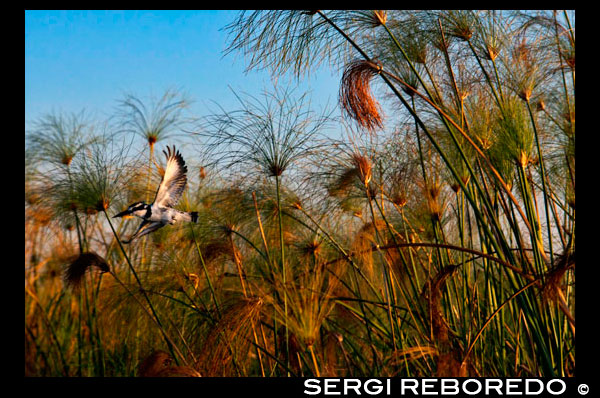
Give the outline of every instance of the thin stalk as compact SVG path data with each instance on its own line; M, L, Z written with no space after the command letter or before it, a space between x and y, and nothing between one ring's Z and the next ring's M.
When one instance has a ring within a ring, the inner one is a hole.
M504 102L504 98L502 90L502 87L500 83L501 80L500 79L497 67L497 64L495 63L495 59L492 59L491 61L493 66L497 84L498 85L498 89L500 96L501 101Z
M459 102L461 97L460 93L459 93L454 73L452 67L448 52L448 49L446 44L447 42L445 38L440 20L438 19L439 28L442 39L444 44L443 49L444 59L446 63L446 68L450 77L452 84L452 88L453 88L457 103L456 102L457 108L461 107Z
M83 348L82 327L82 314L83 310L82 297L82 293L80 290L78 293L78 316L77 331L78 353L77 357L78 359L77 376L80 377L82 376L82 352Z
M44 372L42 376L46 376L46 369L49 369L50 365L49 366L49 361L45 353L38 343L36 338L33 332L29 326L26 321L25 325L25 329L30 338L35 346L36 354L36 362L38 357L40 355L44 362L45 366L42 368Z
M423 64L425 70L429 79L430 80L435 91L435 97L431 99L433 100L431 101L435 102L439 100L441 106L442 104L442 97L439 91L438 86L435 81L432 75L430 70L427 66L427 64Z
M554 262L553 261L553 255L552 236L550 219L550 215L548 203L548 189L546 183L546 176L547 176L544 164L543 155L539 142L538 132L534 117L531 108L530 103L528 98L526 102L534 132L536 147L538 152L538 156L540 168L540 174L542 182L542 187L544 202L544 206L545 210L547 227L548 231L548 246L550 253L550 263Z
M412 248L423 247L440 248L458 251L468 253L475 255L479 258L483 258L492 261L501 265L505 268L514 272L531 281L535 279L533 275L500 258L496 257L489 253L487 253L473 249L467 248L445 243L413 242L415 243L403 243L391 244L379 247L380 250L386 250L398 248ZM325 264L325 265L342 260L342 258L337 259ZM373 251L377 250L377 248L373 247L369 250Z
M501 101L495 89L491 79L487 71L486 70L470 40L467 41L467 42L474 56L477 61L479 66L483 73L495 99L502 114L504 115L504 109Z
M531 224L533 227L532 233L530 234L532 247L534 250L534 260L536 267L536 272L543 273L544 265L541 255L543 248L541 244L541 233L536 218L536 213L532 202L531 193L527 180L524 167L518 163L517 168L519 177L519 181L523 195L524 203L526 212Z
M419 157L419 161L423 177L423 180L426 186L428 184L427 175L425 169L423 155L423 151L419 131L419 125L417 120L416 113L415 101L414 96L411 98L413 110L415 114L414 120L415 122L415 134L417 141Z
M244 282L246 275L242 265L241 259L237 255L237 250L234 243L232 235L230 235L229 238L236 266L238 270L241 285L244 297L248 298L247 288ZM257 348L257 354L259 361L262 376L265 377L263 362L261 353ZM258 345L258 338L256 333L254 320L251 320L251 324L254 338L256 345Z
M371 328L366 312L366 308L362 300L362 295L358 278L359 274L380 301L381 299L379 293L372 283L364 274L360 268L354 262L351 257L333 237L303 208L301 206L299 209L327 238L332 245L342 254L344 259L352 266L352 282L354 283L354 287L353 291L359 299L359 306L367 333L367 336L373 357L373 371L377 370L379 366L375 347L373 342Z
M73 207L73 214L75 219L77 236L78 240L80 254L84 253L84 247L82 235L84 230L80 231L81 227L79 218L77 214L77 210ZM70 168L68 165L66 169L69 181L69 186L70 194L73 195L73 184L72 177L70 172Z
M268 245L266 239L262 222L259 211L257 201L256 194L253 190L252 195L258 224L261 235L261 237L265 250L265 254L267 259L267 263L268 263L270 267L272 263L270 258Z
M111 274L111 275L124 289L140 306L143 309L144 313L158 325L160 330L162 331L162 324L158 323L160 322L156 317L154 312L152 313L148 310L141 300L122 282L112 270L108 272ZM173 351L173 349L177 351L177 353L187 365L187 361L185 361L185 358L173 342L170 337L163 332L163 336L165 340L168 344L172 356L177 364L179 364L178 360ZM145 293L147 291L143 290L141 291L144 292L144 296L147 297ZM153 308L150 306L151 310Z
M345 260L353 267L354 271L358 273L378 299L382 299L380 298L379 293L375 287L372 283L362 271L358 265L354 261L350 253L346 252L338 242L307 212L302 208L300 210L323 234L329 241L342 255Z
M560 67L564 91L565 99L567 105L567 109L570 115L572 114L566 78L563 63L563 58L561 50L560 42L559 38L558 27L559 25L557 20L556 11L554 11L555 38L556 42L557 50L559 55ZM572 122L569 116L569 125L571 131L572 129ZM573 85L573 89L575 89L575 85ZM568 133L573 133L573 130ZM573 34L571 28L571 35ZM568 17L566 21L569 21ZM566 10L565 15L566 17ZM570 27L570 21L569 24ZM574 47L574 41L573 44Z
M155 310L155 309L146 293L140 280L119 238L105 209L102 209L103 212L115 237L131 271L139 287L141 292L149 306L151 310L153 316L160 330L172 356L175 360L177 364L178 362L177 357L173 351L174 347L166 333L162 324Z
M106 368L105 357L105 351L98 322L97 307L97 302L98 296L104 273L101 273L98 278L98 282L96 287L94 290L93 282L93 278L91 278L92 292L92 299L93 307L92 314L93 324L95 327L95 338L98 348L100 375L102 377L104 377Z
M396 239L395 232L393 228L387 219L387 218L376 200L375 202L386 225L391 234L392 240L402 261L402 263L406 268L406 260L403 253L400 249L400 247ZM404 290L396 278L396 282L400 288L399 289L405 300L409 309L410 314L416 325L417 321L414 316L412 311L413 305L418 308L420 307L419 303L410 303L407 298ZM388 271L390 275L390 282L393 300L393 306L396 319L398 319L398 315L396 309L396 295L394 287L392 282L395 276L391 270L391 266L388 264L390 266L390 270ZM413 278L408 277L414 295L417 297L419 293L414 283ZM413 263L413 268L416 277L416 271Z
M315 370L316 376L320 378L320 374L318 366L314 352L312 343L309 347L308 347L311 354L311 356Z
M297 376L290 367L289 367L284 363L280 361L277 357L272 354L267 350L263 347L259 345L254 342L250 341L250 344L254 345L256 349L260 350L264 353L272 360L278 365L282 367L291 377L297 377Z
M392 313L392 306L396 305L394 290L392 285L391 272L391 265L384 254L379 248L379 244L376 243L376 248L382 260L383 275L385 280L387 309L389 324L390 322L390 329L394 351L397 351L396 336ZM372 200L369 194L368 202L373 221L373 225L376 235L377 241L383 242L376 224L375 214L373 209Z
M190 227L194 241L197 252L204 271L205 275L211 294L219 318L221 318L220 307L208 272L203 256L197 241L193 227L192 227L190 223Z
M42 313L44 322L47 326L50 331L50 334L55 344L57 350L59 354L59 358L63 369L64 376L69 376L69 368L65 359L64 355L63 350L57 337L55 329L52 324L46 310L43 308L36 295L26 286L25 290L29 295L36 303L40 309Z
M148 168L147 170L148 172L146 180L146 190L145 188L146 196L146 203L150 203L150 183L152 172L152 161L154 150L154 143L149 142L149 151ZM146 263L146 258L145 253L146 251L147 239L143 239L141 243L141 263L142 269Z
M510 302L516 297L518 296L530 287L537 283L537 280L534 280L523 287L516 292L512 295L495 310L492 314L486 321L480 330L479 330L474 339L470 344L466 352L462 362L461 367L465 364L467 359L475 344L483 332L484 330L500 311Z
M400 214L402 218L404 227L404 237L406 242L410 242L411 240L408 233L407 225L409 224L404 213L404 207L399 208L395 203L394 205ZM418 273L415 267L415 260L412 249L409 249L409 254L414 278L417 286L421 286ZM413 283L412 278L410 278L411 284Z
M280 175L275 175L276 185L277 202L278 214L279 233L280 243L280 247L281 269L282 275L283 285L286 286L286 272L285 259L284 242L283 235L282 212L281 208L280 187ZM285 324L286 354L286 362L289 368L289 341L288 318L287 298L287 294L284 293L284 306ZM288 376L289 378L289 371Z

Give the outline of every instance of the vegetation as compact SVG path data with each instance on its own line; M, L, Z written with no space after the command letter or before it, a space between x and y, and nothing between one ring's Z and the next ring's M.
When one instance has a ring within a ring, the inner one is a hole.
M88 120L84 115L47 115L26 132L25 184L25 376L473 376L562 377L575 375L575 12L413 11L285 11L242 12L226 29L231 36L227 53L243 52L250 68L267 68L275 78L289 74L299 81L324 62L340 74L339 117L331 110L316 111L305 93L277 87L257 96L238 94L239 107L194 120L185 114L189 101L171 90L152 104L131 95L122 100L118 116L105 123ZM132 202L152 199L163 169L153 147L178 139L188 168L188 185L178 209L199 212L198 223L165 227L126 246L120 242L136 228L139 221L110 218ZM343 132L337 138L328 133L332 128Z

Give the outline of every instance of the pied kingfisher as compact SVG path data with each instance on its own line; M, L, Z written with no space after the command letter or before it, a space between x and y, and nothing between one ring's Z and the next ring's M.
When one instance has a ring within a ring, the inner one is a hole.
M113 218L134 215L143 219L137 231L132 235L128 241L122 241L129 244L132 240L150 233L168 224L174 224L181 221L192 222L197 222L198 216L198 212L185 212L177 210L173 208L181 196L186 185L187 179L186 175L187 168L181 155L173 146L173 150L167 146L167 151L163 151L167 158L167 163L162 180L159 186L153 204L147 204L141 201L133 203L125 210L114 216Z

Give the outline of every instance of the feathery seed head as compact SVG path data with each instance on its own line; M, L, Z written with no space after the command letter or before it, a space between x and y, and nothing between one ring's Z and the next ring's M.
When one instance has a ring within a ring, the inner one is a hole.
M451 189L456 193L457 193L460 191L461 187L459 183L455 181L453 181L450 185ZM470 179L470 176L463 176L459 178L461 179L461 180L465 186L467 185Z
M318 239L313 237L312 239L306 240L299 242L296 246L304 259L310 259L315 258L319 256L322 250L322 242Z
M528 162L533 150L534 142L534 133L531 124L529 115L524 105L514 97L506 100L503 105L504 111L503 115L498 115L494 128L496 136L496 141L494 145L499 155L508 158L518 165L525 166Z
M383 127L382 120L379 109L379 104L372 96L370 84L371 79L380 72L381 67L371 62L364 60L357 60L349 63L346 68L343 75L340 89L339 98L342 108L348 116L354 120L362 127L372 132Z
M475 21L473 11L469 10L447 10L442 13L441 18L443 27L448 30L448 33L452 36L468 42L473 35L473 30Z
M536 89L542 86L551 77L554 72L552 69L552 55L542 43L537 40L533 41L524 35L517 37L509 58L504 61L511 64L507 69L507 85L516 93L518 97L525 101L529 101L534 96L539 95Z
M358 26L362 28L366 28L373 29L386 24L387 20L387 11L383 10L357 10L355 11L351 11L349 18Z
M83 149L88 145L97 139L89 135L89 124L83 112L76 114L65 115L59 114L48 114L35 121L33 126L33 131L26 133L26 141L37 158L48 163L69 167L74 157Z
M61 163L67 166L69 166L73 158L73 156L71 155L66 155L61 159Z
M522 167L522 168L526 167L529 162L529 158L528 154L524 151L520 151L518 156L516 160L518 165Z
M442 195L442 184L437 181L431 181L428 185L424 185L422 189L425 199L426 209L427 213L432 220L438 222L442 220L446 205L445 199Z
M107 210L110 204L110 199L107 197L103 195L101 195L101 197L96 204L95 210L99 211Z
M495 60L499 54L500 50L499 46L488 43L485 48L485 52L484 53L486 58L492 61L496 61Z
M390 199L396 206L401 207L405 206L407 202L407 198L405 194L400 192L395 192L391 197Z
M27 190L26 189L25 198L28 204L33 205L34 205L40 202L41 198L41 196L38 192Z
M206 126L200 134L207 136L209 148L223 155L218 161L229 167L236 165L243 167L242 173L247 174L257 171L270 177L279 177L300 159L308 155L320 145L311 140L328 124L330 118L327 113L319 115L311 109L307 92L297 97L291 89L276 89L272 92L265 92L260 99L249 95L237 96L242 108L236 111L220 113L206 117Z
M93 252L84 252L72 259L66 269L64 279L67 284L75 288L79 288L86 271L94 266L102 272L109 272L110 270L108 264L104 258Z
M567 65L567 66L573 70L575 70L575 53L574 49L567 49L562 52L562 55L564 60Z
M132 94L127 94L124 99L119 102L119 115L126 131L136 134L146 139L151 150L157 142L171 136L187 122L182 112L189 106L190 102L184 95L175 90L167 90L161 97L157 99L153 97L146 101Z
M546 105L544 100L541 97L536 103L536 111L541 112L539 111L543 111L546 109Z
M50 222L54 216L54 212L49 208L45 206L40 206L30 213L34 221L38 224L42 226L47 226Z
M541 289L541 294L545 302L556 300L560 294L561 284L564 276L569 269L575 269L575 252L566 252L556 257L555 264L546 274Z
M372 13L373 13L373 17L374 27L382 25L385 25L387 21L387 11L383 10L373 10Z
M130 177L126 177L130 160L126 159L128 147L115 142L107 142L90 145L88 153L83 154L73 166L72 177L63 183L61 190L70 204L71 209L80 209L89 215L106 210L125 191L122 186L130 186L128 182Z
M358 173L357 174L361 182L367 187L372 178L372 164L368 158L355 152L352 156L352 161Z

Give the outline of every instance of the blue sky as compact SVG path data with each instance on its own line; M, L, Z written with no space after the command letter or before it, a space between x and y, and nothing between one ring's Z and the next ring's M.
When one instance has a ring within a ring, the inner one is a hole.
M100 118L110 115L119 99L126 93L132 93L143 98L149 95L160 96L167 88L181 88L194 102L192 109L197 116L206 114L214 101L231 110L236 106L235 98L229 87L256 95L273 85L268 71L253 71L245 73L246 61L240 53L224 56L223 51L227 45L227 33L221 29L235 18L237 11L101 11L56 11L26 10L25 15L25 119L26 129L30 122L49 112L78 112L83 110ZM339 80L337 73L325 67L300 82L298 91L312 90L313 105L318 107L329 101L330 105L336 104Z

